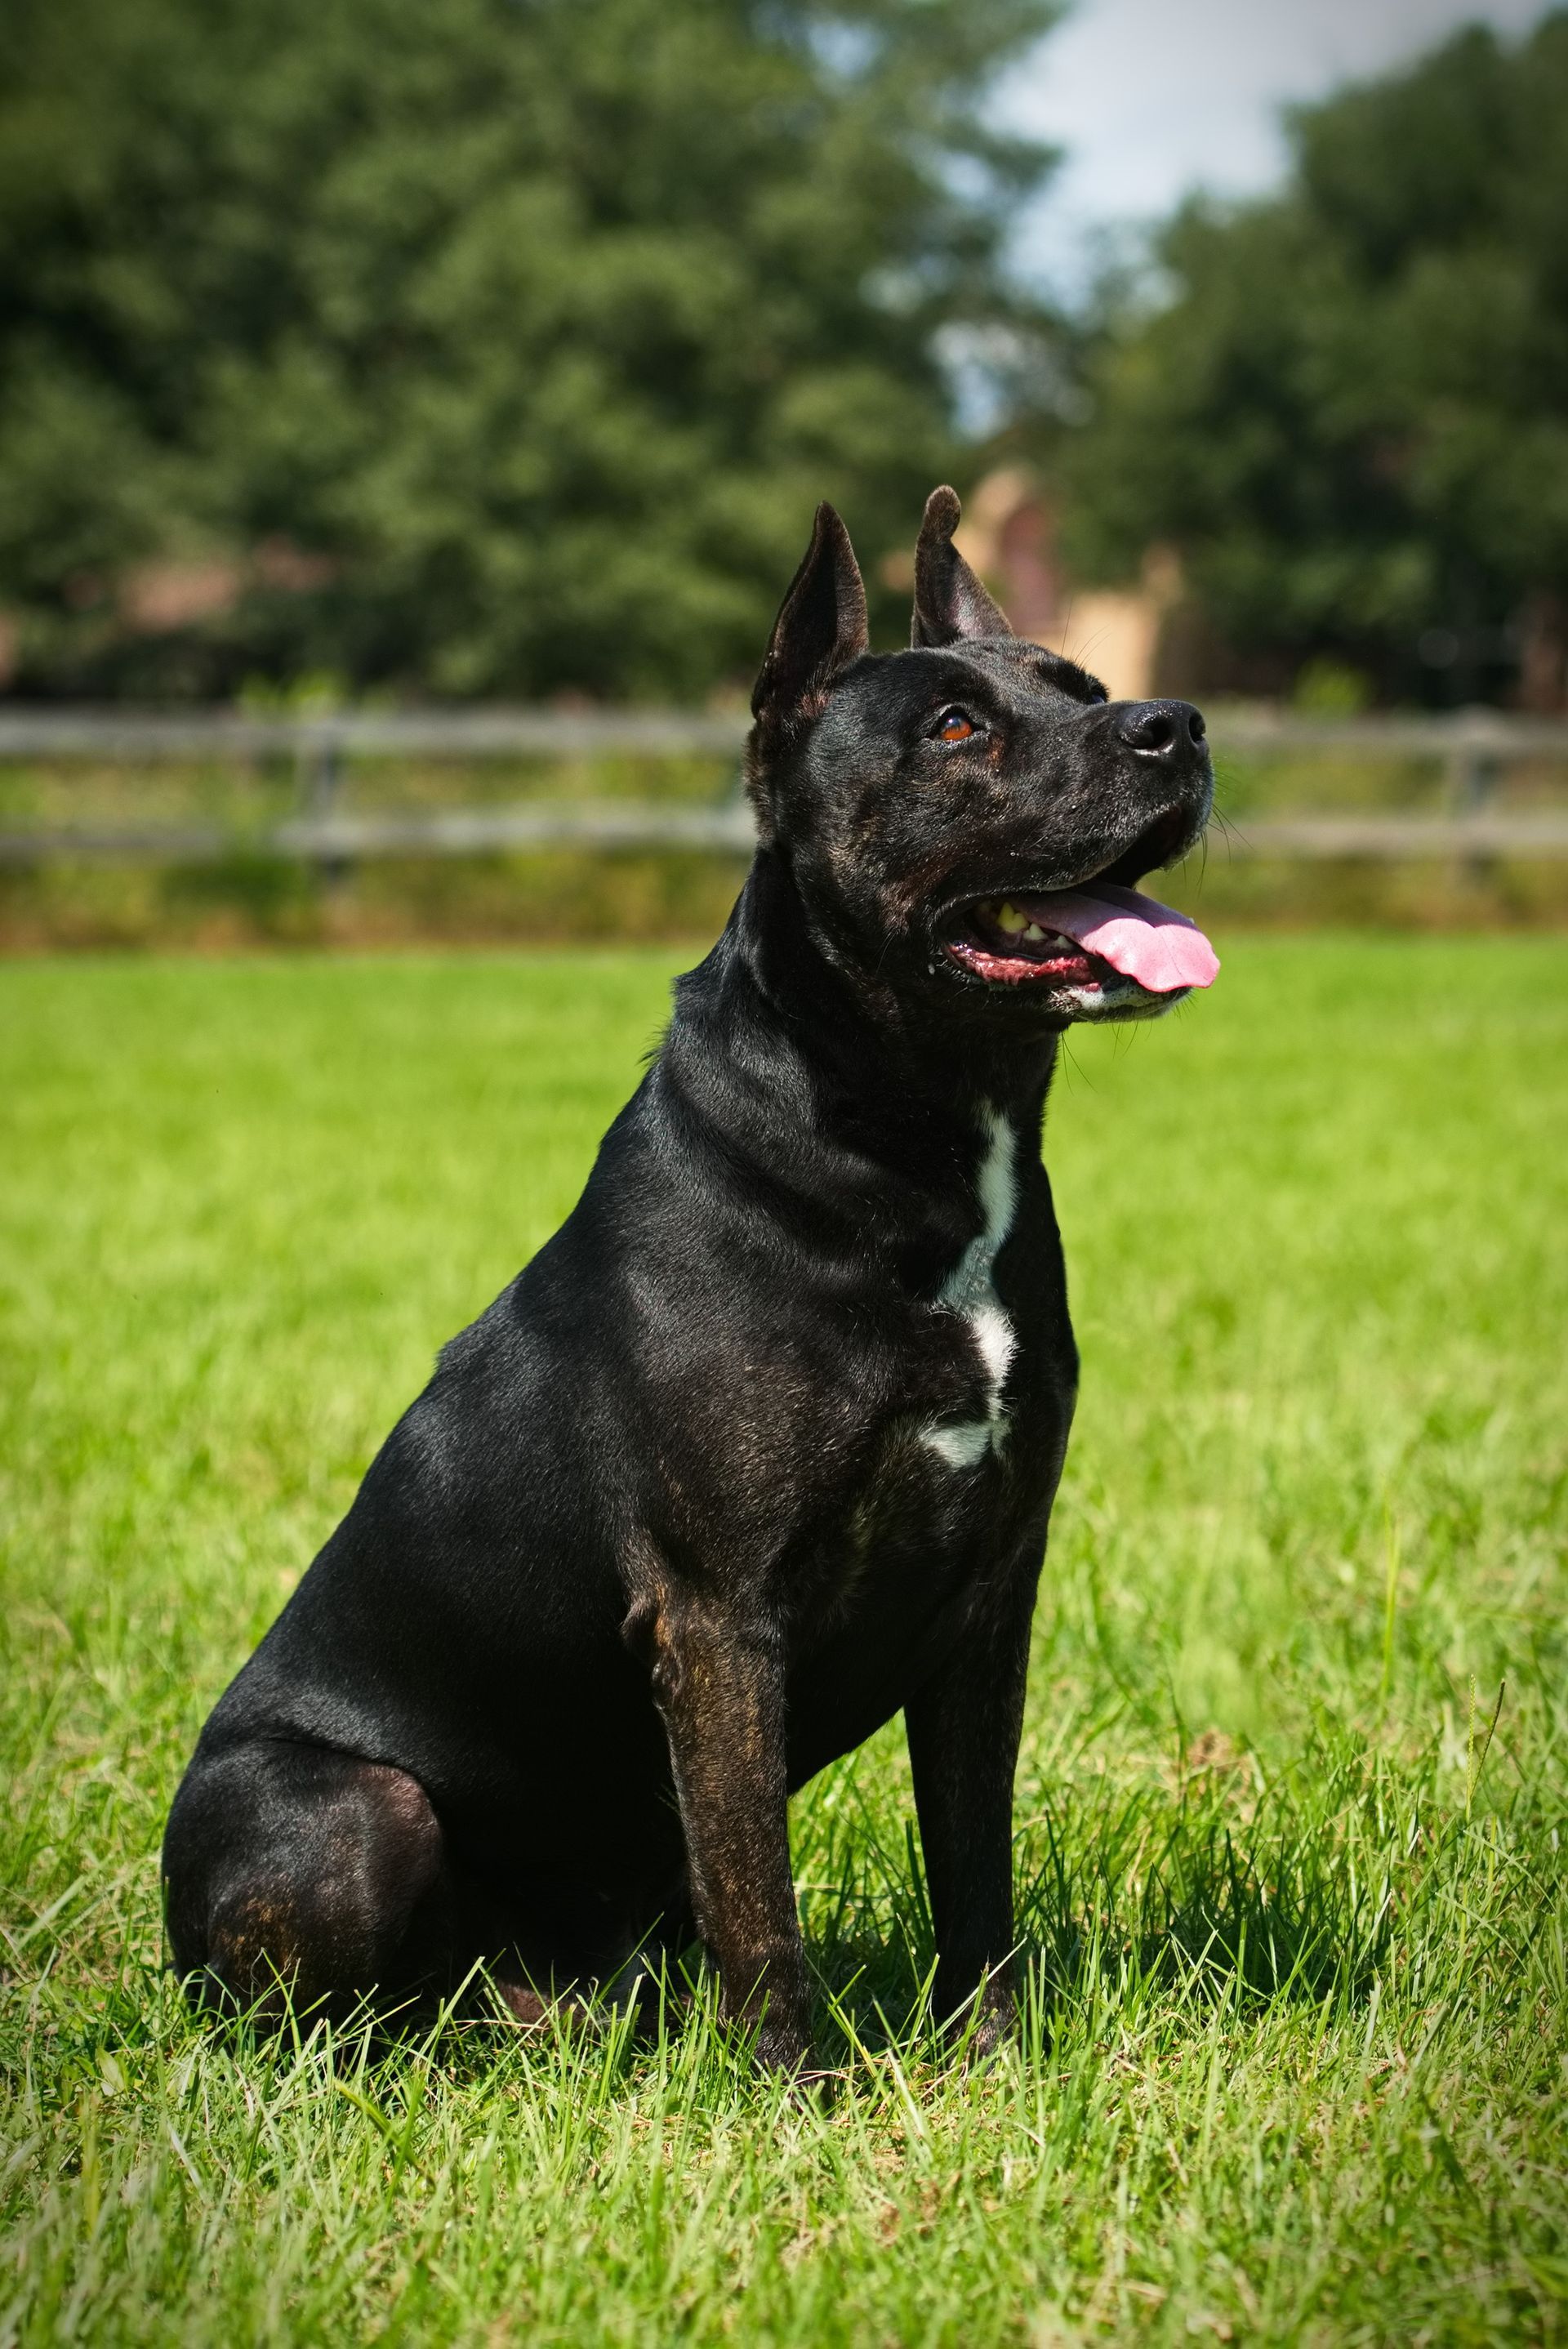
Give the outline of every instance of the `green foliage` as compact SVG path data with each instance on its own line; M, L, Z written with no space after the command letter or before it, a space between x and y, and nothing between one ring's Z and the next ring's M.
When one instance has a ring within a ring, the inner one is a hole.
M1353 717L1366 709L1371 698L1370 682L1361 671L1333 657L1318 656L1306 663L1296 677L1291 698L1296 709L1319 717Z
M948 390L932 345L937 330L991 326L1016 311L997 256L1009 211L1049 165L1047 150L992 130L984 99L997 67L1050 23L1053 0L19 0L8 13L0 130L0 600L23 613L28 684L206 692L306 667L445 694L580 689L679 698L751 668L820 496L841 500L871 555L903 543L951 449ZM130 563L157 555L237 562L249 585L237 610L149 639L119 625L114 585Z
M1418 635L1435 626L1470 636L1568 598L1568 11L1557 11L1512 49L1484 29L1467 30L1398 78L1349 90L1294 117L1295 171L1284 195L1234 210L1191 203L1160 240L1165 300L1109 333L1094 372L1096 404L1088 428L1062 458L1073 488L1073 550L1090 573L1125 576L1152 539L1178 544L1198 598L1233 645L1279 653L1283 674L1310 649L1346 649L1380 668L1385 684L1411 686Z
M1568 2292L1565 1516L1568 972L1555 942L1241 939L1212 998L1141 1033L1075 1038L1047 1131L1086 1366L1083 1402L1044 1581L1017 1801L1016 1870L1036 1984L1023 2045L975 2076L942 2067L920 2015L931 1945L897 1729L815 1782L791 1821L823 2043L848 2077L825 2106L753 2081L713 2021L708 1992L651 2048L614 2031L406 2049L232 2046L195 2028L160 1971L154 1853L167 1801L202 1714L333 1521L434 1350L554 1227L663 1013L668 956L0 966L0 2340L33 2345L666 2343L1060 2349L1088 2340L1495 2343L1561 2340Z

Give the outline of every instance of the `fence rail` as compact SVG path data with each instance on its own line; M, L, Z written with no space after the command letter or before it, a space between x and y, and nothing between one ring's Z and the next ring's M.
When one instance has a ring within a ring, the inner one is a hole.
M256 717L229 712L169 712L88 708L8 709L0 705L0 760L35 757L144 762L244 761L282 755L308 760L325 753L457 759L542 755L565 759L617 751L651 757L738 752L748 728L743 715L651 709L584 710L515 708Z
M603 800L417 812L346 812L336 805L345 761L352 757L468 761L523 757L571 761L619 752L645 759L738 756L746 724L740 714L519 709L263 717L84 709L0 709L0 762L29 760L107 764L237 764L290 759L298 777L298 811L260 829L211 822L96 823L0 830L0 864L209 862L243 851L335 865L375 857L458 856L560 847L748 852L754 838L749 812L738 792L715 806ZM1324 719L1240 707L1213 713L1216 755L1438 759L1448 772L1448 810L1441 813L1336 812L1232 820L1224 842L1232 857L1387 860L1568 855L1568 807L1508 811L1490 804L1500 772L1521 759L1568 762L1568 721L1522 719L1480 709L1443 717Z

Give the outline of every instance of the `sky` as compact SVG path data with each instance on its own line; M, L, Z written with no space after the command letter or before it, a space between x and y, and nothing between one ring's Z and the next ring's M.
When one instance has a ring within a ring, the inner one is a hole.
M1505 35L1525 30L1546 12L1542 0L1077 0L1063 21L1012 78L1004 103L1017 124L1068 150L1051 190L1021 226L1017 252L1026 268L1053 289L1071 294L1091 274L1096 233L1159 216L1195 185L1225 196L1264 190L1282 174L1287 155L1278 119L1282 104L1321 96L1346 79L1374 77L1418 55L1464 22L1485 21Z

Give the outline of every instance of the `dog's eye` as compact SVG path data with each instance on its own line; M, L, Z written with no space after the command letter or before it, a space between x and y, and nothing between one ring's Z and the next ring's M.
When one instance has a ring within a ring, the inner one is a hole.
M936 738L943 742L954 743L969 738L976 731L974 722L965 711L955 706L942 711L935 729Z

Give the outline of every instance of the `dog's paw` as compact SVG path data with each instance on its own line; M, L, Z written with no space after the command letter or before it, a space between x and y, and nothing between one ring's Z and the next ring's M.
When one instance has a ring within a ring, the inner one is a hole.
M1012 1988L1004 1981L989 1980L947 2020L944 2028L954 2059L966 2070L978 2068L988 2063L1014 2040L1017 2027L1017 2006Z
M579 2032L591 2026L594 2019L582 1998L569 1992L547 1998L529 1985L505 1981L494 1981L491 1985L500 2021L521 2028L523 2033L535 2037L547 2036L553 2029Z
M752 2049L754 2065L760 2071L786 2074L798 2077L812 2068L810 2044L804 2034L795 2030L765 2023L758 2032Z

